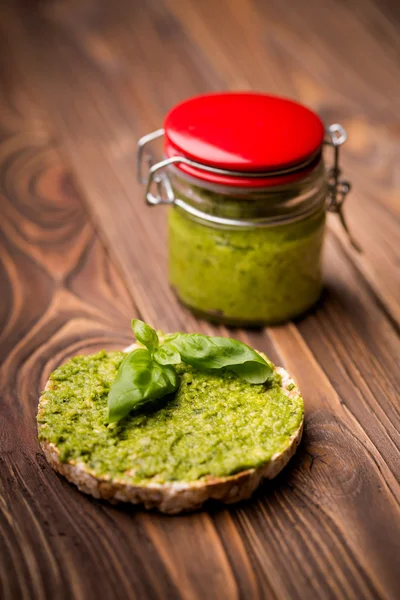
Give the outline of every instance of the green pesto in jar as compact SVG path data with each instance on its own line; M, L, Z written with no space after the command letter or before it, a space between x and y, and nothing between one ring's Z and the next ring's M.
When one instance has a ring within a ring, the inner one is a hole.
M238 378L232 373L219 371L217 375L201 372L187 365L176 365L181 380L178 390L147 409L133 412L117 424L107 424L107 395L124 355L120 352L102 352L87 356L77 356L51 373L49 389L42 394L38 415L39 439L53 442L60 451L60 460L84 463L94 475L134 484L195 481L207 475L218 477L230 475L245 469L259 466L269 461L273 455L287 447L289 439L298 429L303 419L303 402L301 397L289 398L281 391L279 374L275 373L273 380L269 385L252 385Z
M274 226L254 228L229 228L215 227L208 223L195 221L179 208L175 207L169 210L169 271L170 281L178 296L188 307L202 315L229 324L271 324L286 321L304 312L317 301L322 289L321 258L325 219L325 213L323 209L299 221Z

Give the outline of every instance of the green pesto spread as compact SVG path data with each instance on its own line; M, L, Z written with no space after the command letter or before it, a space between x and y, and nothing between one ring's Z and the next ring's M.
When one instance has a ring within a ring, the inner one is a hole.
M54 443L59 448L61 461L83 462L94 475L135 484L194 481L207 475L219 477L233 474L247 468L256 467L268 461L276 453L287 447L290 436L298 429L303 417L303 402L300 396L291 400L281 391L279 374L275 373L272 383L263 385L250 384L228 372L220 371L216 374L204 373L182 363L176 366L181 379L177 392L162 399L149 408L132 412L123 420L115 424L107 424L107 395L124 355L120 352L101 352L93 355L74 357L51 374L49 389L43 392L38 413L39 439Z
M283 322L302 313L317 301L322 288L321 265L321 254L325 217L324 211L299 221L271 227L230 229L212 226L192 220L181 210L176 207L169 211L169 274L171 283L182 302L197 313L228 324L259 324Z

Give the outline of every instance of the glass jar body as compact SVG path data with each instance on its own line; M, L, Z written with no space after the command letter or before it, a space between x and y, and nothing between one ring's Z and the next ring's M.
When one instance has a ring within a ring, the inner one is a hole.
M212 191L199 188L178 176L173 176L172 181L175 195L205 214L237 222L236 225L203 220L176 205L169 209L169 274L170 282L180 300L194 312L211 320L231 325L257 326L284 322L306 311L318 300L322 288L321 257L324 234L326 185L323 168L305 180L304 182L266 191L242 192L238 195L237 190ZM299 198L305 198L310 210L299 209ZM293 205L297 206L297 217L293 209ZM281 212L277 216L277 206Z

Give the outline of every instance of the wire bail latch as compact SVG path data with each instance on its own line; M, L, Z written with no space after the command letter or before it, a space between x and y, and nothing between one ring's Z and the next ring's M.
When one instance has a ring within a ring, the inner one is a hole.
M137 176L139 183L146 185L145 197L147 204L152 206L177 204L189 212L201 215L207 220L214 221L224 221L224 224L247 224L204 215L195 209L189 206L181 200L176 198L167 172L167 168L174 165L183 164L216 174L227 175L235 177L261 178L289 174L308 167L313 161L315 157L310 157L301 164L295 167L290 167L271 172L262 173L258 172L242 172L230 171L198 163L183 156L173 156L160 161L154 164L152 156L147 146L164 135L166 131L162 128L144 136L138 141L137 164ZM350 182L341 178L341 170L339 164L339 153L341 145L347 140L347 134L342 125L336 123L327 127L326 132L328 136L325 140L325 144L332 146L334 152L333 165L328 171L327 175L328 183L328 199L327 210L337 214L351 244L358 252L362 251L350 233L343 211L343 204L351 188ZM144 166L147 162L147 176L143 175Z
M349 230L343 211L343 205L348 193L351 189L351 185L349 181L340 178L341 172L339 164L339 154L340 146L346 142L347 138L347 134L342 125L336 123L329 126L327 129L329 139L324 142L333 147L334 153L334 160L333 165L328 172L328 180L329 200L327 210L337 214L352 246L360 253L361 249L354 239Z

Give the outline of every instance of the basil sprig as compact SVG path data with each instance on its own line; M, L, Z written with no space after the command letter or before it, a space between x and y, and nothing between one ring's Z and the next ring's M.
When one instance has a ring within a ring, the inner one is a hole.
M213 371L228 369L244 380L253 384L262 384L272 376L273 370L270 364L261 356L246 344L230 338L205 336L201 334L188 334L178 333L166 336L161 343L155 330L141 320L133 319L132 326L136 340L145 347L136 349L126 355L118 370L116 378L111 386L108 397L108 422L117 422L133 410L173 392L178 388L179 379L174 366L182 361L200 370Z

